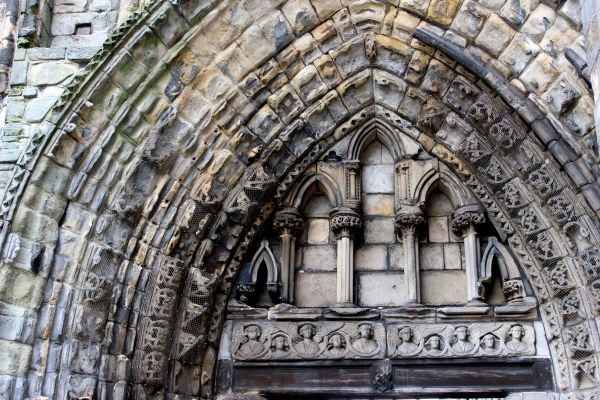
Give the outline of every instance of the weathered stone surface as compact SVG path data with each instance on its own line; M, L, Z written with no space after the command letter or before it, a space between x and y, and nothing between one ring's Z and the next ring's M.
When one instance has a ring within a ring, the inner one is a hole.
M421 294L422 302L426 304L461 304L465 302L467 298L466 286L466 276L464 271L423 271L421 275Z
M514 35L514 30L500 18L493 13L486 22L476 40L476 44L480 46L495 56L497 56L502 52Z
M335 287L336 277L335 273L316 273L303 272L296 275L295 290L295 297L297 306L312 307L325 307L334 305L336 300L336 291L331 289Z
M65 82L69 78L73 76L79 70L77 64L68 62L61 62L59 63L36 63L29 66L27 77L27 83L32 86L53 85Z
M396 273L386 273L376 272L366 273L358 274L357 278L359 291L359 297L358 301L360 306L390 306L396 304L404 304L405 300L404 281L403 275Z

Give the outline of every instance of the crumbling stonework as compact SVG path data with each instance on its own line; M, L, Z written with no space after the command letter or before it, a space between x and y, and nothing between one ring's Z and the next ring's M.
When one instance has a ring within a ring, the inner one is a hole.
M6 398L210 398L214 396L219 345L238 272L280 207L310 167L340 156L330 152L336 145L351 149L352 133L365 126L382 138L405 135L407 149L386 143L391 155L413 154L412 160L435 159L484 210L501 243L521 265L522 281L507 278L503 288L507 296L535 298L535 318L545 336L554 384L551 392L533 398L596 399L600 394L598 316L600 312L598 147L595 128L600 121L600 39L600 13L597 1L411 0L226 0L155 1L142 4L116 4L101 1L43 2L23 14L14 55L10 54L14 14L8 7L0 51L0 75L10 70L0 151L0 393ZM373 226L366 217L367 241L353 236L361 253L374 249L393 262L398 226L424 217L393 216L385 208L372 214L388 222ZM427 215L431 237L444 236L427 252L451 253L446 270L462 268L460 237L451 238L450 215ZM312 242L330 245L340 238L323 236L325 222L314 216ZM377 370L377 388L391 391L385 365ZM341 206L357 206L361 198L339 189ZM469 318L455 310L434 310L434 318ZM431 276L442 272L424 255ZM327 279L306 280L295 285L317 286ZM389 188L363 195L393 196ZM397 295L391 303L403 306L405 298ZM503 336L499 342L505 348L511 339ZM369 261L381 255L359 255ZM436 290L436 278L426 283Z

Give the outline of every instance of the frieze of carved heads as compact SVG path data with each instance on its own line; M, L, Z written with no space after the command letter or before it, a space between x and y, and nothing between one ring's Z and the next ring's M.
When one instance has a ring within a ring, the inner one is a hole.
M351 236L359 232L362 227L362 219L358 213L350 208L342 207L343 208L334 209L331 214L330 224L332 230L338 237Z
M484 224L486 220L484 215L481 209L482 208L475 204L461 207L454 212L452 216L451 225L453 232L459 235L470 228L473 228L479 225Z
M387 353L390 358L439 358L473 356L489 357L490 356L531 355L535 354L535 333L532 326L521 323L505 323L501 324L489 323L481 323L468 325L422 324L417 325L395 324L387 327L387 338L388 342Z
M386 325L375 322L318 321L294 322L250 321L234 321L230 352L235 360L278 360L327 359L381 359L386 357L393 358L437 358L470 357L519 356L536 355L534 327L530 324L521 322L456 324L413 324L397 323Z
M238 360L317 359L382 359L385 355L385 329L381 323L365 322L282 322L253 321L249 322L236 322L233 327L233 337L230 350L233 358Z
M303 229L304 223L302 216L299 211L295 208L286 208L276 212L274 221L272 226L282 234L289 234L293 236L297 236L301 233Z

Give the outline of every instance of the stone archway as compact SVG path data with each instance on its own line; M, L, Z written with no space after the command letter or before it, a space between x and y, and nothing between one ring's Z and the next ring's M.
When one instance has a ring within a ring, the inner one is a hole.
M209 397L213 394L214 365L228 296L247 248L294 181L332 145L365 121L375 118L408 135L457 174L484 205L503 241L517 253L536 295L552 351L557 389L566 395L595 396L597 379L595 318L598 292L596 212L600 207L596 176L584 147L570 139L569 126L580 105L556 95L553 100L570 111L558 117L542 110L493 68L474 56L482 49L494 54L495 44L472 38L472 53L443 37L454 19L476 14L465 4L461 10L452 2L444 9L438 0L426 10L397 7L387 2L369 1L343 6L337 2L314 3L256 4L234 14L228 2L215 6L202 3L155 3L145 14L135 15L112 39L113 48L97 57L67 91L56 117L47 120L20 161L21 167L3 201L5 274L15 280L32 280L36 295L29 302L37 330L11 349L15 361L19 351L33 353L32 361L20 359L30 396L161 396L165 393ZM495 15L478 17L487 29L511 40L514 30ZM542 56L530 61L522 80L540 80ZM219 30L209 31L223 15L231 20ZM21 272L14 264L31 263L32 272ZM204 40L224 50L214 55ZM61 351L63 361L58 363L48 355ZM582 343L570 339L577 335L587 337Z

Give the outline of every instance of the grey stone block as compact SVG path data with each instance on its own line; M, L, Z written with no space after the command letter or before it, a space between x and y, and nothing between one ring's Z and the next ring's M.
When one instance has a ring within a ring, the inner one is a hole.
M558 141L551 142L548 146L549 150L554 156L560 165L563 166L568 163L577 160L578 157L574 150L563 140L556 140Z
M24 119L29 122L41 122L51 109L58 99L54 97L42 97L29 101L26 107L24 115Z
M551 124L547 119L542 119L544 120L539 120L532 123L532 128L534 132L535 132L537 136L546 146L551 142L558 139L559 135Z
M27 58L32 61L53 60L64 59L66 51L66 48L55 48L57 47L49 48L45 48L39 47L41 48L32 48L27 51Z
M77 61L88 61L102 48L97 46L91 46L89 47L73 47L67 48L66 56L68 60Z
M12 68L11 75L11 85L25 85L27 82L27 77L28 61L15 61Z

